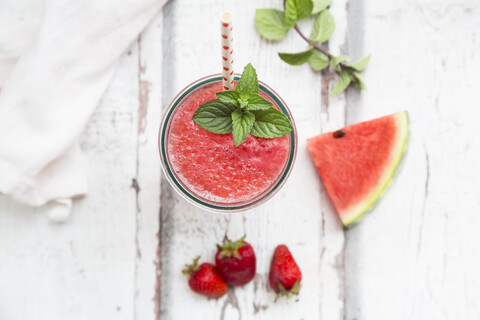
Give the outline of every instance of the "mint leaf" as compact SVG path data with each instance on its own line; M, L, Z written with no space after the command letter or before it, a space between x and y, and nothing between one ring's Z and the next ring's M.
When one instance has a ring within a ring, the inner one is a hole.
M279 40L283 39L286 35L288 28L285 22L285 14L283 11L275 9L257 9L255 16L255 21L257 29L262 36L267 39L272 40Z
M312 14L316 14L330 6L331 2L330 0L313 0L313 7Z
M296 1L294 0L287 0L285 3L285 23L288 29L292 28L295 24L298 18L296 8Z
M210 132L218 134L223 134L232 133L235 146L241 145L245 140L249 133L258 137L269 138L280 137L290 132L293 128L289 119L283 113L272 107L273 103L259 95L259 88L256 71L253 66L249 63L245 68L239 81L236 87L236 91L226 91L217 93L218 98L207 102L200 106L196 111L192 119L200 127Z
M240 95L238 92L234 91L223 91L221 92L217 92L216 94L219 100L220 100L223 102L231 103L238 107L240 107L239 99Z
M245 108L248 104L249 94L244 92L245 93L240 94L240 96L238 100L239 105L241 109Z
M368 56L363 58L355 62L348 65L348 67L349 67L357 71L362 71L368 64L370 59L370 55Z
M312 48L302 52L296 53L278 53L279 56L282 60L291 65L301 65L308 61L314 49Z
M366 90L366 87L364 83L362 75L358 72L353 71L354 77L353 76L353 81L359 91L364 90Z
M297 20L301 19L305 19L309 17L313 9L313 4L312 0L286 0L285 7L285 23L288 28L292 28L295 24Z
M255 111L258 110L264 110L268 109L273 105L272 103L261 96L257 94L252 94L254 95L251 95L248 101L248 106L245 107L245 110Z
M330 94L330 96L333 96L338 94L342 92L348 87L352 80L352 78L350 74L349 74L347 70L343 70L341 74L339 80L337 84L334 88Z
M296 0L297 19L306 19L311 15L313 8L313 1L311 0Z
M324 10L319 13L314 22L310 38L313 41L322 43L326 41L330 38L333 33L335 29L335 23L334 19L329 10Z
M232 132L232 113L237 109L236 106L230 103L223 102L218 99L208 101L199 107L195 113L192 120L198 125L202 128L210 132L218 134L227 134Z
M347 62L351 59L347 56L343 55L341 56L336 56L332 57L332 63L334 70L338 72L342 72L342 70L339 64L343 62Z
M327 67L329 66L330 61L328 57L324 54L318 50L314 50L310 57L308 61L312 69L318 71L322 70Z
M248 111L243 111L237 108L231 115L233 123L233 131L232 129L234 143L237 147L244 142L248 134L251 130L255 120L254 114Z
M334 70L341 76L342 80L333 90L334 94L341 92L353 81L361 91L365 88L361 75L356 76L356 73L363 70L369 62L370 56L364 58L349 65L347 64L351 59L347 56L334 56L325 50L313 50L313 46L327 41L332 35L335 30L335 21L332 15L328 9L332 0L284 0L285 12L274 9L260 9L256 11L256 23L260 33L268 39L276 40L283 39L289 29L295 26L295 30L309 45L306 51L295 53L279 53L279 57L288 64L295 65L301 65L308 61L312 69L317 71L325 69L331 64ZM311 15L316 14L309 40L295 23L300 19L308 18ZM342 76L343 71L348 71L350 76ZM247 108L243 100L240 104L243 109ZM322 51L327 53L322 55Z
M266 138L270 138L281 137L287 134L293 130L293 126L287 116L280 111L274 108L270 108L266 110L252 111L255 116L255 121L251 131L249 133L257 137Z
M259 91L256 71L250 62L244 69L235 91L239 92L242 94L242 98L245 97L245 94L254 94L252 93L258 94Z

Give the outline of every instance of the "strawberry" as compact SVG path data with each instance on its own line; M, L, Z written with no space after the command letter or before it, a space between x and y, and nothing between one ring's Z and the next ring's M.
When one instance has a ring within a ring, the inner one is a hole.
M244 241L245 236L238 240L233 242L226 237L223 245L217 245L218 249L215 256L215 261L219 272L223 277L227 283L233 286L240 286L244 285L252 280L255 274L256 268L256 259L254 251L251 245Z
M287 296L287 302L290 294L294 294L298 295L300 288L300 284L302 277L301 272L291 253L286 245L279 245L275 250L272 260L269 276L269 282L271 287L277 294L275 301L281 296Z
M213 298L217 299L221 297L227 293L227 285L224 279L220 275L217 270L215 266L209 263L202 263L199 267L197 264L200 257L198 257L193 260L193 265L186 265L186 269L183 270L183 273L189 277L189 285L192 290L197 293L205 296L209 298Z

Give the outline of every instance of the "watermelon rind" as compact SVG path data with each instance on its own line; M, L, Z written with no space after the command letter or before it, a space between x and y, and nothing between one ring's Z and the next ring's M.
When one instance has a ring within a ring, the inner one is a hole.
M342 216L342 221L346 227L351 227L358 222L359 218L367 212L383 193L389 184L393 177L403 157L404 152L406 148L408 137L409 127L408 114L406 110L402 112L399 112L393 115L396 119L398 127L398 137L394 149L391 163L384 171L384 176L381 183L378 185L376 190L363 201L359 203L347 213Z

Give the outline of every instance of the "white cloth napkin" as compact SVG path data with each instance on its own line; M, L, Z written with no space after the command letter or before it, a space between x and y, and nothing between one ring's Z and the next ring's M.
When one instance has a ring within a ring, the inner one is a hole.
M87 192L85 161L76 141L106 88L113 74L119 58L136 38L167 0L83 0L79 1L63 0L46 0L43 16L39 24L34 21L12 27L8 26L0 29L0 194L6 194L23 203L34 206L49 204L52 219L63 220L70 210L72 197L83 195ZM55 204L63 206L65 210L60 210ZM17 0L8 0L13 4Z

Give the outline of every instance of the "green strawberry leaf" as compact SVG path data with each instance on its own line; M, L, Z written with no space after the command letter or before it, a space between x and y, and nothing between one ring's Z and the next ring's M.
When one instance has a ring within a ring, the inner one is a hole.
M301 65L307 62L315 49L311 48L307 50L302 52L296 53L278 53L279 56L282 60L291 65Z
M242 93L242 99L244 94L258 94L259 90L257 76L256 71L250 62L244 69L235 91Z
M227 134L232 132L232 114L237 108L236 106L230 103L223 102L218 99L213 99L215 100L208 101L199 107L195 113L192 120L198 125L204 129L210 132L218 134Z
M324 54L318 50L314 50L310 57L308 61L312 69L318 71L322 70L329 66L330 62L329 58Z
M248 111L243 111L237 108L231 115L233 123L233 130L232 130L235 146L238 146L243 143L251 130L253 125L255 121L255 117L254 114Z
M335 29L335 23L334 19L329 10L324 10L319 13L314 22L310 38L312 41L322 43L326 41L330 38L333 33Z
M262 36L267 39L272 40L280 40L284 38L289 28L287 26L285 22L285 14L283 11L275 9L257 9L255 16L255 21L257 29Z
M252 129L250 133L251 134L257 137L266 138L270 138L281 137L287 134L293 130L293 126L287 116L280 111L274 108L270 108L266 110L252 111L255 116L255 121L253 125Z
M216 94L218 99L222 101L223 102L231 103L238 107L240 107L239 99L240 95L238 92L234 91L223 91L221 92L217 92Z
M264 110L268 109L273 105L272 103L261 96L257 94L252 94L248 100L248 104L245 108L245 110L253 111L260 110Z

